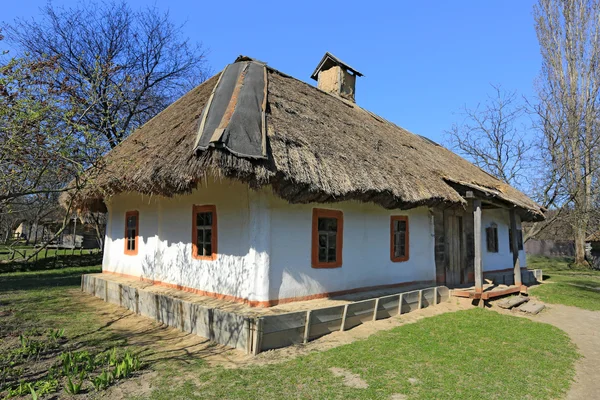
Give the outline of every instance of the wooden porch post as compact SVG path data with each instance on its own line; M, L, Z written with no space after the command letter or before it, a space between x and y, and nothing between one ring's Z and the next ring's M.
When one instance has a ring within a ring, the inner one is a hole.
M518 237L517 230L516 217L516 213L514 209L509 210L510 218L510 226L512 239L511 244L512 253L513 257L514 277L514 284L519 287L522 285L522 281L520 264L519 260Z
M476 293L483 293L483 283L482 260L481 256L482 242L482 222L481 199L474 199L473 202L474 226L474 267L475 289ZM480 300L480 304L482 304L483 300Z

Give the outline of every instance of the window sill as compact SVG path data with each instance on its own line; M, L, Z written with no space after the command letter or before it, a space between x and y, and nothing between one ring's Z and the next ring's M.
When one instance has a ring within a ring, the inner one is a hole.
M201 256L193 255L193 259L197 260L212 261L216 260L217 258L217 254L214 254L210 256Z
M316 264L312 264L312 268L319 269L326 269L341 268L343 264L339 263L318 263Z

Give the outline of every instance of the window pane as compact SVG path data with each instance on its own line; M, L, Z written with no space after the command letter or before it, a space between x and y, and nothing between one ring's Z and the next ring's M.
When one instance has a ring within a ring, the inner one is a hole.
M327 262L327 251L325 247L319 247L318 258L320 263L321 262Z
M202 228L198 229L197 230L197 234L198 232L197 239L197 243L200 244L204 242L204 229L200 229Z
M196 216L196 225L199 226L203 226L204 224L204 214L202 213L197 213Z
M208 243L211 243L211 241L212 233L211 235L212 230L210 229L205 229L204 234L204 241Z
M337 219L335 218L319 218L318 221L318 230L321 231L337 231Z
M212 225L212 213L210 212L206 213L205 212L204 220L206 225Z
M336 261L336 251L335 247L330 247L328 250L328 262L332 262Z
M319 234L319 248L324 247L322 248L327 248L327 234Z
M204 254L202 255L208 256L212 255L212 247L210 243L204 245Z
M397 222L399 222L399 231L404 232L406 231L406 221L401 221L403 220Z
M328 236L328 248L332 248L335 249L336 247L336 240L337 234L335 233L329 233Z

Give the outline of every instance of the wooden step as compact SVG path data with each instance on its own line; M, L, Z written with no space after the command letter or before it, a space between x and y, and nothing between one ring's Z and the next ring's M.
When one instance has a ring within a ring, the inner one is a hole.
M524 296L513 296L509 298L503 300L496 303L499 307L506 309L510 309L514 307L518 306L529 301L529 298Z

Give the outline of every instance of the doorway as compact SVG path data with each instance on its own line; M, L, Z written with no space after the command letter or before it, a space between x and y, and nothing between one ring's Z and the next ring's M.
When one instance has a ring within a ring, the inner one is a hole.
M465 234L463 213L462 210L445 210L444 215L446 261L445 264L446 285L451 287L461 285L466 283L466 257Z

